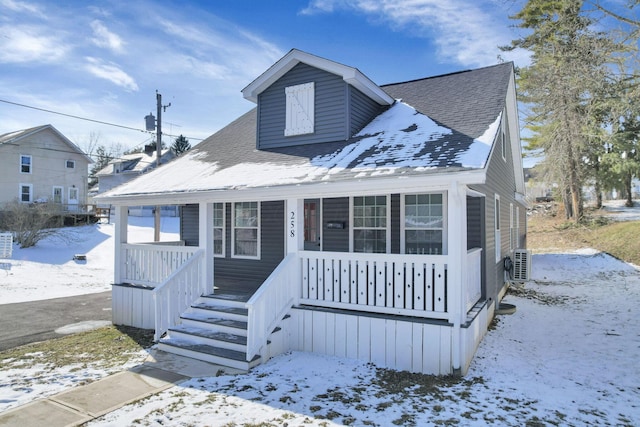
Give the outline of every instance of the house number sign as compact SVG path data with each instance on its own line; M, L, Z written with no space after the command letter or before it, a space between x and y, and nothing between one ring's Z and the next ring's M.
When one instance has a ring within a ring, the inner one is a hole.
M290 213L290 237L295 237L295 213L296 212L292 211Z

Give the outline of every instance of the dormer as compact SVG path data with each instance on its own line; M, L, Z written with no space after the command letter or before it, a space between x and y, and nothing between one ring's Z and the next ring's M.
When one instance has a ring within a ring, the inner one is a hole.
M357 69L294 49L293 49L254 81L242 90L244 97L257 104L257 149L264 149L347 140L361 129L383 110L393 103L393 99L385 92Z

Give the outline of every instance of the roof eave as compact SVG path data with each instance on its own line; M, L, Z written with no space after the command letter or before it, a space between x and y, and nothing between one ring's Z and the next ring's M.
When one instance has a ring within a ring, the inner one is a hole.
M258 95L265 90L299 63L304 63L313 67L341 76L346 83L355 87L373 100L381 105L391 105L394 100L383 90L356 68L351 67L295 49L293 49L279 60L266 71L243 89L242 92L245 99L257 103Z
M340 180L336 181L234 189L214 189L195 191L117 195L112 196L99 195L95 197L96 201L118 205L127 206L132 204L141 205L167 204L174 205L219 201L227 202L252 200L257 201L280 200L290 198L335 197L343 197L355 194L362 195L372 195L398 193L424 192L430 190L446 190L454 181L464 185L478 185L486 183L486 169L463 169L453 172L444 170L440 173L427 173L423 175L417 175L396 177L352 179L348 181Z

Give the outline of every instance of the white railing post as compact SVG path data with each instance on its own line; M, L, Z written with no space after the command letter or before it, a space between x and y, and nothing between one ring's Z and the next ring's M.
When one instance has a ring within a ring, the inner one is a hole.
M202 272L201 276L201 289L203 293L213 292L214 286L214 270L213 225L213 203L200 203L199 208L199 247L204 251L206 262L204 266L205 271Z
M292 306L299 300L300 284L300 264L298 255L290 252L259 288L245 305L248 310L247 353L247 361L251 361L255 355L259 353L266 343L269 335L284 317Z
M119 284L123 283L125 264L127 259L126 254L123 253L124 250L123 245L127 243L128 215L128 206L115 206L115 215L114 222L115 220L114 241L115 248L114 263L114 283Z

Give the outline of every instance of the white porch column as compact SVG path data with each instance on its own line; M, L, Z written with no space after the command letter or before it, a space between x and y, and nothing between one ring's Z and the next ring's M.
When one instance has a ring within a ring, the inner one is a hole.
M205 292L213 292L214 284L214 264L213 219L213 203L199 203L199 247L204 250L205 264L205 274L202 275L201 279L203 282L201 287L207 291Z
M286 199L286 221L285 225L286 235L286 250L287 254L294 253L304 249L304 200L300 199Z
M115 205L115 216L114 220L115 224L114 235L114 247L115 251L114 258L114 283L118 284L122 283L123 275L123 267L124 257L122 245L127 243L128 229L128 206Z
M448 282L450 320L453 324L452 351L453 371L460 371L462 367L464 344L462 340L461 325L465 320L466 315L465 308L464 288L466 284L467 268L466 264L467 228L466 195L465 187L454 180L449 186L447 203L448 215L448 256L449 260L448 273Z

